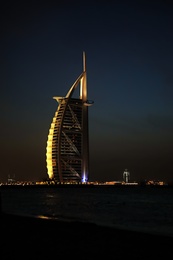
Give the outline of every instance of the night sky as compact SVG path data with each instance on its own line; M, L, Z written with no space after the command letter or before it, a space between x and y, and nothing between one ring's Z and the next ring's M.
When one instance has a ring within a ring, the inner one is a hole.
M0 182L6 182L8 175L15 176L16 180L30 181L42 180L48 177L46 166L46 152L47 138L51 122L58 105L52 96L65 96L73 83L82 72L82 52L85 51L86 55L88 91L88 99L93 100L94 104L89 109L90 180L108 181L113 180L121 180L125 169L129 170L132 181L139 181L147 179L152 179L173 182L173 4L169 1L54 1L31 2L23 1L21 5L18 1L8 2L1 7L1 73L0 82L1 86L0 105L1 124L0 131Z

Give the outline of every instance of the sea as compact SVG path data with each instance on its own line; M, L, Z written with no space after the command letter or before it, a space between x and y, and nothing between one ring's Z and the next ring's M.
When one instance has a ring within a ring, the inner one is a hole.
M8 186L0 187L1 201L1 207L3 212L6 213L18 215L67 221L75 221L95 223L99 225L113 227L128 230L142 231L147 233L167 235L173 237L173 186L130 186L122 185L118 186L114 185L75 185L45 186L37 185L32 187L32 186Z

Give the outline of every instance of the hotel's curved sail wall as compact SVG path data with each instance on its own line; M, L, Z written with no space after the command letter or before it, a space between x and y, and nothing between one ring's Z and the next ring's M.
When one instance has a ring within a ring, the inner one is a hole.
M86 70L85 53L83 53L83 72L77 79L71 87L65 97L53 97L59 104L54 116L49 132L46 151L46 158L47 168L49 179L51 179L61 183L68 182L87 182L89 177L89 150L88 127L88 106L93 104L87 100L87 79ZM74 98L73 96L74 92L79 86L79 98Z

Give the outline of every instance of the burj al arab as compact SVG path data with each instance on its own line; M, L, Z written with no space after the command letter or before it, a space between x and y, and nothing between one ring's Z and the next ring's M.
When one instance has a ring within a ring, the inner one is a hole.
M84 183L88 182L89 178L89 136L88 113L88 108L94 103L88 100L87 95L87 83L86 60L86 56L84 51L83 53L83 71L73 84L69 89L65 97L61 97L57 96L53 97L58 103L58 106L54 116L50 127L47 141L46 154L47 173L50 180L52 180L58 183ZM79 97L76 92L78 89Z

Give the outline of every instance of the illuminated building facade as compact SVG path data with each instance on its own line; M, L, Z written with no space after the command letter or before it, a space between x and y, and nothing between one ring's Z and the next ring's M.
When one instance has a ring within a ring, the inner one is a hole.
M47 172L50 180L53 180L57 182L64 183L70 182L76 183L83 182L87 182L89 178L89 155L88 112L88 107L94 103L87 100L87 84L86 63L86 59L84 51L83 54L83 71L71 87L65 97L53 97L58 103L58 107L53 118L49 131L46 152ZM75 98L74 94L78 88L79 90L79 97Z
M130 177L130 173L126 168L125 171L123 173L123 179L125 183L129 183Z

